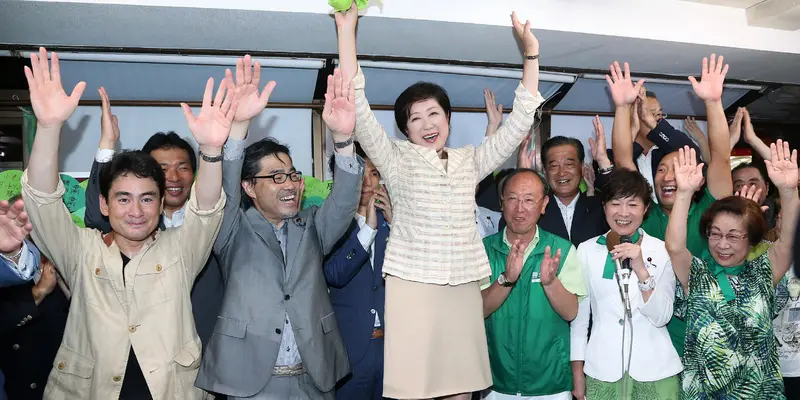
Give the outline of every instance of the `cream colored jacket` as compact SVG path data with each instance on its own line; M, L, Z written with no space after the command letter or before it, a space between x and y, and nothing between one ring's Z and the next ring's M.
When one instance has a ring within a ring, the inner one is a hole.
M132 345L154 399L204 399L207 393L193 386L203 350L194 325L190 300L190 291L196 276L206 263L221 223L225 198L224 193L212 210L200 211L195 200L194 186L187 205L184 225L180 227L158 232L126 266L124 281L120 250L113 241L113 232L103 237L97 230L76 227L61 198L66 190L60 180L55 193L38 192L27 183L27 170L22 178L22 196L34 228L32 235L39 249L52 261L70 287L72 295L68 320L44 394L45 399L82 399L111 400L119 397L129 352Z
M372 112L364 94L365 78L360 67L354 80L356 111L356 137L384 179L392 201L393 211L392 229L384 260L383 272L405 280L424 283L457 285L481 280L491 275L489 264L475 221L476 210L475 189L480 180L491 173L509 158L529 132L534 122L535 111L544 100L538 92L534 96L520 83L516 89L512 112L496 134L477 147L447 148L448 159L446 170L435 150L416 145L407 140L390 139Z

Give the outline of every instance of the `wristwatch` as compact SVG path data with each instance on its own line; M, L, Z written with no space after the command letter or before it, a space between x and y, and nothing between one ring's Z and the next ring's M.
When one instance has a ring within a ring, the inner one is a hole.
M354 142L354 138L352 135L350 138L343 142L335 142L334 140L334 147L338 149L344 148L350 145Z
M513 282L509 281L505 275L505 273L501 273L498 277L497 279L497 283L502 286L505 287L512 287L515 285L516 281Z
M643 291L650 291L654 289L656 285L656 283L652 276L650 276L643 282L639 281L638 283L637 281L640 290Z

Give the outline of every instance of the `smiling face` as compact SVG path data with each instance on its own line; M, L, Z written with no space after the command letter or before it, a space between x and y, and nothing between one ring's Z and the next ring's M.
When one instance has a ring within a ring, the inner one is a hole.
M749 251L750 244L748 240L746 223L744 218L730 213L721 212L714 217L708 231L708 244L711 255L718 264L724 267L729 267L739 265L744 263Z
M131 172L119 176L112 182L107 199L100 195L100 209L102 214L107 217L114 233L131 242L140 242L145 240L156 230L162 210L162 200L159 194L158 186L152 178L140 178Z
M265 218L275 225L279 225L282 220L293 217L299 212L304 188L304 182L302 178L296 182L287 176L285 181L279 184L271 178L256 178L254 183L250 181L242 182L242 186L254 205ZM291 173L296 171L289 155L284 153L279 153L263 157L260 161L261 169L256 175L260 177L283 173Z
M604 204L604 210L607 222L611 230L622 236L632 236L640 226L647 210L643 199L638 196L628 196L628 197L612 199Z
M175 210L182 208L188 199L194 179L194 172L192 171L191 162L188 153L183 149L174 147L172 148L161 148L151 151L150 154L161 166L165 174L166 179L165 208Z
M518 173L508 179L503 186L503 195L501 199L501 207L504 219L510 231L517 235L525 235L534 231L539 218L544 212L550 197L545 196L545 191L541 181L531 172Z
M412 104L409 110L409 115L406 127L409 139L412 143L439 151L443 149L449 135L449 119L445 111L437 101L433 98L429 98Z
M677 190L677 184L675 179L674 162L673 160L678 156L679 152L672 152L663 157L656 170L653 178L654 180L655 192L659 203L665 210L671 210L674 203Z
M545 156L547 163L545 172L548 183L556 197L571 200L579 191L579 185L582 179L582 167L576 147L568 144L550 147Z

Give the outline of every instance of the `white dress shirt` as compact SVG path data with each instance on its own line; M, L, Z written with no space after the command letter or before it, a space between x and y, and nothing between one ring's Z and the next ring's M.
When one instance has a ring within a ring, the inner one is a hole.
M581 195L579 192L568 205L564 205L558 197L555 198L555 201L561 213L569 237L571 240L571 229L573 218L577 203L578 199Z
M478 206L476 212L476 222L480 236L483 238L498 233L499 229L499 222L502 217L502 213Z
M658 145L653 145L646 153L644 152L637 158L636 163L640 173L643 175L650 185L651 192L651 196L654 202L658 204L658 200L655 193L654 176L652 168L652 159L654 150L658 149Z
M366 217L356 213L355 217L360 230L357 235L359 241L366 252L367 251L370 255L370 263L374 272L374 244L377 234L377 230L366 224ZM380 327L381 325L378 313L374 313L375 317L374 327Z
M11 259L1 254L0 255L5 262L6 270L12 274L16 278L11 278L20 283L32 280L33 278L36 284L40 276L39 263L32 251L29 247L27 241L23 241L20 251L20 256L16 263Z

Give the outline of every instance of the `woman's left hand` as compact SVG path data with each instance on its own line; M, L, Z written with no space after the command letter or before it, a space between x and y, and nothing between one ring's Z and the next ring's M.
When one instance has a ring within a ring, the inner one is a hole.
M533 34L531 30L531 23L528 19L523 26L517 17L516 12L512 12L511 18L512 20L512 24L517 35L522 41L526 55L539 55L539 43L537 39Z
M611 253L613 260L620 260L631 259L631 267L634 271L640 268L644 268L643 258L640 245L632 243L622 243L615 246Z

